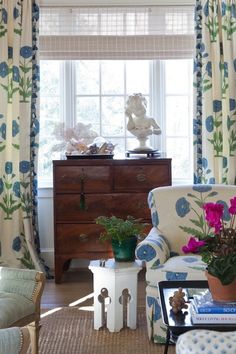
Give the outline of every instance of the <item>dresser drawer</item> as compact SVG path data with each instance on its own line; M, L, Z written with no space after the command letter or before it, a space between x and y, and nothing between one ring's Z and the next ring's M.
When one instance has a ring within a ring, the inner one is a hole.
M58 192L72 192L81 191L82 181L84 185L84 192L106 192L111 191L112 187L112 183L111 170L110 166L57 166L54 172L54 189Z
M120 193L114 194L85 194L85 208L84 210L80 208L80 194L58 194L55 200L54 209L57 221L62 222L85 222L94 221L97 216L104 215L109 216L113 214L117 216L123 216L132 215L137 218L150 219L150 212L147 203L147 193L136 193L131 194L127 193Z
M170 174L169 165L165 164L160 164L156 165L136 165L138 166L133 165L128 167L126 166L114 166L114 191L145 191L149 192L153 188L160 186L164 186L169 184L168 181L168 177Z
M100 225L92 224L56 224L56 252L59 254L72 254L76 255L81 254L88 255L93 253L100 252L102 253L107 252L111 252L111 245L109 241L104 242L99 240L100 233L104 230Z

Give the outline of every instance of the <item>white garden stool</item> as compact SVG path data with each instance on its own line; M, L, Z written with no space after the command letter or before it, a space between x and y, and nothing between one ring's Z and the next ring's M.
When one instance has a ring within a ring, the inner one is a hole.
M131 329L136 329L137 321L137 276L142 267L142 262L137 260L133 262L115 262L113 258L103 262L98 260L90 262L89 268L93 273L94 297L94 329L99 330L105 323L105 309L106 311L106 325L110 332L118 332L123 327L124 321L123 315L124 311L124 300L123 302L125 291L128 295L127 308L127 326Z

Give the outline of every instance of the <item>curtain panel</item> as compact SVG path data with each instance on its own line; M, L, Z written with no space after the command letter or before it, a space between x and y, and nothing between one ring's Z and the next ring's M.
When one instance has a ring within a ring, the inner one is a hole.
M196 53L194 66L196 97L196 116L194 120L194 155L195 153L194 180L195 183L213 183L236 184L236 4L235 0L197 0L196 4L195 13Z
M33 268L42 269L38 256L39 250L39 242L37 222L37 159L39 124L37 113L38 86L39 80L38 51L38 30L39 8L35 0L0 0L0 162L0 223L1 227L0 240L0 262L8 266Z

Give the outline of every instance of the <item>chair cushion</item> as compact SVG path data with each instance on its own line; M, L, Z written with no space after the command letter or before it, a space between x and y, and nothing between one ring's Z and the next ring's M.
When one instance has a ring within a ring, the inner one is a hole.
M22 269L14 268L0 267L0 291L19 294L22 295L31 300L33 296L35 289L37 285L37 276L38 272L36 270Z
M156 287L157 286L157 282L165 280L206 280L205 273L206 264L201 261L201 256L195 255L190 255L188 256L175 256L168 259L165 263L158 266L152 269L149 269L146 273L146 280L148 285Z
M21 339L21 332L20 328L16 327L11 327L13 328L1 329L0 332L0 353L3 354L19 354L20 351L22 346Z
M231 354L236 353L236 331L232 332L221 332L206 330L192 330L181 335L178 339L176 346L176 353L179 354L224 354Z
M15 293L0 292L0 328L5 328L10 326L17 321L25 317L34 313L35 311L35 307L33 303L22 295L14 294Z

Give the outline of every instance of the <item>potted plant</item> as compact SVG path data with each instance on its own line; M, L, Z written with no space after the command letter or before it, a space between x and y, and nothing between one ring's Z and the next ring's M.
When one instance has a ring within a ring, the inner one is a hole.
M101 233L99 239L103 241L107 240L111 240L112 249L113 251L115 260L119 262L127 262L135 260L135 247L136 249L138 239L144 236L144 229L147 224L141 222L141 219L136 219L132 216L128 216L124 219L112 215L111 217L104 216L100 216L95 219L96 223L104 227L105 231Z
M197 253L201 255L203 260L207 265L207 275L209 287L212 294L213 299L217 301L236 301L236 232L235 228L236 214L236 196L230 199L230 206L223 202L211 203L206 203L202 205L203 215L199 215L197 220L192 220L194 224L201 228L201 232L193 228L184 231L190 231L192 234L188 243L182 249L184 253ZM219 290L219 294L215 294L215 290Z

